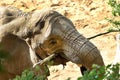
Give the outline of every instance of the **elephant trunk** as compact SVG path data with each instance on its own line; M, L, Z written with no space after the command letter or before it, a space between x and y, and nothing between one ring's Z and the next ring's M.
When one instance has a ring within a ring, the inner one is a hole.
M64 53L68 59L75 63L79 65L80 64L81 64L86 67L86 68L91 69L93 64L97 64L98 65L103 66L104 64L102 57L100 54L99 50L96 48L96 46L91 43L91 42L81 35L79 33L76 29L72 28L74 29L69 29L65 34L64 39L66 43L65 42L64 49Z

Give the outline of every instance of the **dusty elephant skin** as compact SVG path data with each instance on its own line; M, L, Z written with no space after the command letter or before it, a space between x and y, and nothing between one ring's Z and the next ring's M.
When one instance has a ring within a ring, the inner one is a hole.
M48 10L36 11L29 13L18 13L18 10L15 9L15 10L8 7L3 7L0 9L2 13L0 13L0 39L2 44L7 46L3 47L6 51L7 48L9 53L10 51L11 58L14 60L10 61L9 59L9 61L14 64L8 64L9 62L7 61L3 63L6 67L8 69L8 73L9 75L14 76L16 75L10 74L11 70L15 73L13 74L18 74L22 72L25 68L29 67L33 64L34 64L40 59L43 59L47 57L52 54L58 54L59 56L54 59L56 65L61 63L64 64L68 61L71 61L79 66L81 64L86 68L90 70L92 69L92 64L97 64L101 66L105 65L104 64L102 57L100 54L99 50L89 41L77 31L74 26L72 22L68 19L57 12L49 9ZM18 73L14 67L21 70ZM8 66L12 66L13 68L13 70L7 67ZM16 64L18 63L17 61L18 59L20 64L21 65ZM16 60L16 56L19 56L20 58L17 58L17 60ZM39 59L37 58L36 53L39 57ZM9 48L6 47L8 47L7 44L9 44ZM22 52L20 54L20 51L24 51ZM21 61L21 55L22 56L22 60ZM28 65L23 65L25 64L30 64ZM15 40L12 38L15 37ZM28 44L25 43L27 42Z
M53 54L54 53L58 54L68 60L73 61L71 62L75 63L79 65L81 64L85 67L90 70L92 69L92 65L95 64L99 64L97 65L103 66L104 64L102 57L100 54L100 53L96 46L94 45L88 40L77 31L74 26L72 22L68 19L57 12L52 10L45 10L47 11L42 11L41 16L42 14L41 20L42 18L41 22L43 21L45 22L44 25L43 29L41 29L41 33L45 34L44 29L45 29L45 27L48 32L50 27L50 32L48 37L42 42L44 43L41 43L40 48L47 53L47 55ZM43 57L44 59L44 56Z
M29 46L26 44L25 40L24 40L18 36L16 36L17 28L18 26L20 29L20 25L22 29L22 26L21 25L25 24L24 21L27 20L23 17L21 16L26 16L26 18L28 18L26 14L26 13L21 12L20 10L14 7L0 7L0 41L1 39L0 44L3 46L0 49L1 50L6 51L8 56L9 55L8 59L1 60L3 61L1 62L5 69L5 72L0 72L0 80L7 80L13 78L17 75L20 75L21 74L23 70L30 68L32 68L33 64L34 64L32 60L31 62L30 50ZM46 65L42 65L40 66L41 70L39 72L35 72L45 76L46 74L46 78L49 74L49 72L46 72L46 68L44 67L48 67ZM6 27L4 30L4 26ZM22 31L19 32L22 33ZM33 56L32 56L33 58L35 57ZM18 16L18 20L17 18Z

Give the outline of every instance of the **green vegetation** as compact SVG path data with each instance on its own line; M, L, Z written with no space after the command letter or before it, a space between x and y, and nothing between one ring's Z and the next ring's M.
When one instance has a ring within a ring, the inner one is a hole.
M33 71L31 70L27 70L23 71L21 76L16 76L16 78L12 80L45 80L45 76L43 75L39 75L35 76Z
M119 71L120 67L120 64L112 65L110 63L110 65L99 67L101 66L93 65L93 70L89 72L90 71L86 71L85 74L86 75L82 75L84 76L78 78L78 80L120 80L120 75ZM101 77L101 75L102 75L102 76Z
M108 4L112 7L112 14L115 16L120 16L120 3L116 3L118 2L115 0L109 0Z
M86 74L84 75L83 76L78 78L78 80L120 80L120 73L119 72L120 68L120 64L111 65L110 63L110 65L99 67L101 66L93 65L93 70L89 72L90 71L83 72ZM21 76L15 76L17 77L12 80L45 80L45 76L43 75L37 75L35 76L33 71L29 69L28 69L24 71ZM66 79L69 80L70 80L70 78ZM102 73L102 77L101 75Z
M113 19L107 19L109 22L112 23L113 27L109 29L109 31L112 31L112 30L118 30L120 32L120 20L119 17L120 17L120 3L117 2L116 0L109 0L108 4L111 6L112 9ZM119 20L118 19L119 19Z
M18 76L17 74L16 78L12 79L15 80L46 80L46 76L44 75L36 74L38 75L33 74L36 73L34 71L38 71L40 70L39 66L36 66L35 69L33 72L33 69L27 69L22 72L21 77L20 75ZM47 69L46 70L47 72Z

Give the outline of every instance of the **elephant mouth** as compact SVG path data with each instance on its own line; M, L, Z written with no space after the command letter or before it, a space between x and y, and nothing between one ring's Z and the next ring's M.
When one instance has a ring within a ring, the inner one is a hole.
M57 48L51 47L53 48L48 48L41 46L35 49L36 55L39 57L37 58L44 59L49 56L53 54L56 54L57 56L61 54L63 54L63 50L61 48Z
M43 59L51 55L51 54L55 54L60 55L64 53L63 47L64 43L60 36L54 35L50 35L46 40L35 49L36 53L42 58L40 59Z
M68 61L68 59L66 58L62 49L57 49L53 51L49 52L49 50L47 53L47 50L39 49L39 53L37 50L36 53L37 57L42 60L43 60L49 56L53 54L56 54L54 55L56 56L51 59L49 59L51 60L45 63L47 64L50 65L48 64L52 65L57 65L61 64L66 65L66 64ZM52 64L51 63L52 61Z

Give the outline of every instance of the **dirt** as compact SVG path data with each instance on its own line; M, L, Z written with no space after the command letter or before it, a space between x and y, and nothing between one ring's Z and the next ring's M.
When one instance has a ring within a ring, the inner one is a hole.
M87 37L90 37L99 33L106 32L112 25L104 18L112 18L111 8L108 4L108 0L0 0L0 5L11 5L21 9L22 10L27 11L38 10L42 9L51 8L59 12L71 20L74 24L75 25L77 30L83 35ZM100 51L105 63L105 65L112 63L114 59L114 57L116 53L116 42L115 37L117 33L112 33L105 35L92 39L91 42L92 42L97 46ZM50 67L50 69L51 75L47 78L50 80L65 80L69 78L72 80L76 80L79 76L81 76L80 70L78 66L70 62L69 61L63 70L63 65L55 66Z

